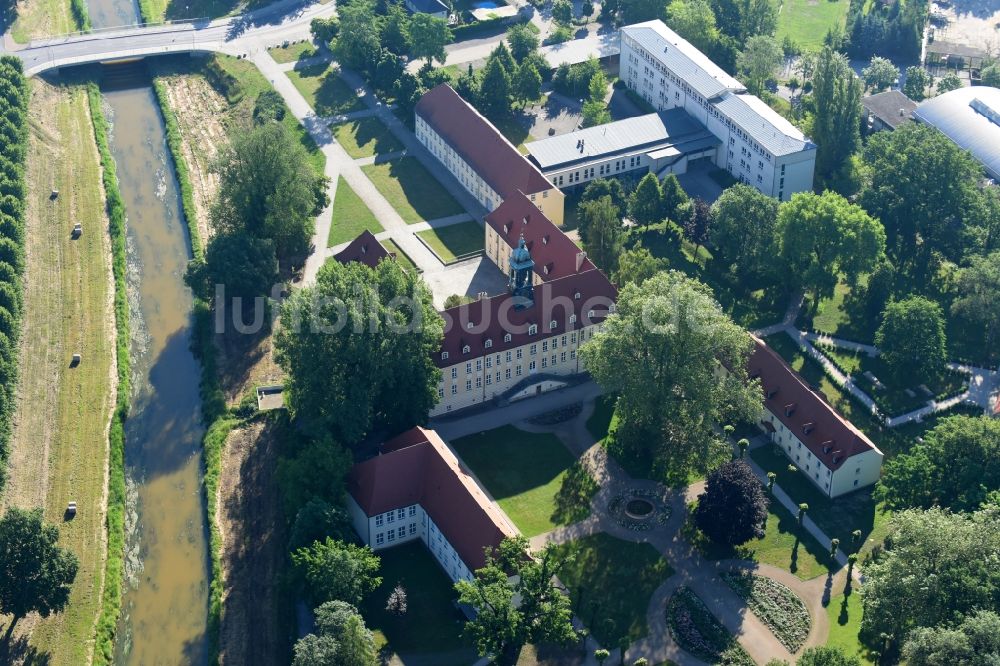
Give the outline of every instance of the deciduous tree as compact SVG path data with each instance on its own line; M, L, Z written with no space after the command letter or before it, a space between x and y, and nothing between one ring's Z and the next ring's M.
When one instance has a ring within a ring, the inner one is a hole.
M60 612L68 605L71 586L78 571L78 559L73 553L57 545L59 535L57 527L44 523L41 508L27 511L11 506L0 520L0 612L12 616L6 635L9 639L17 622L31 612L36 612L43 617Z
M725 463L708 476L704 492L699 496L694 518L699 529L714 542L729 545L740 545L752 539L763 536L768 503L759 481L748 464L741 459Z
M667 260L654 257L647 249L639 244L632 248L624 251L619 255L618 268L614 275L615 283L622 285L629 283L640 285L646 280L652 277L657 273L668 268Z
M760 277L773 271L773 264L777 251L775 241L775 228L779 205L777 200L760 192L751 186L740 183L726 189L713 205L714 223L711 230L710 239L727 263L733 265L738 275Z
M962 81L955 73L949 73L939 79L935 88L938 95L964 87Z
M514 97L523 104L534 101L541 96L542 78L535 66L529 61L517 67L513 83L513 87Z
M268 294L278 279L278 264L273 240L261 238L255 238L242 229L214 234L208 244L203 262L191 262L185 279L195 292L205 298L212 298L220 285L224 287L226 299L234 297L247 298Z
M695 198L692 202L689 215L683 221L682 227L685 234L690 241L696 245L696 253L700 248L708 239L713 221L711 208L702 198Z
M908 66L905 73L906 78L903 88L903 92L907 97L916 102L919 102L926 98L927 90L932 83L930 74L921 65Z
M376 64L382 48L380 38L381 32L378 18L375 13L373 3L369 0L358 0L337 8L340 21L340 28L331 48L338 62L358 71L367 72Z
M783 60L783 53L778 43L773 37L766 35L757 35L751 37L747 40L744 48L740 53L737 60L737 66L744 75L750 91L759 96L763 91L766 81L775 75Z
M381 560L367 547L328 538L322 542L315 542L311 546L292 552L292 561L296 574L303 583L303 591L317 604L338 600L355 605L360 604L366 596L381 584L382 580L378 575Z
M567 0L555 0L552 6L552 17L556 22L564 25L568 25L572 23L573 13L573 8L572 3Z
M434 17L429 14L419 12L414 14L410 22L409 31L412 41L412 54L418 58L426 58L428 66L432 64L435 59L444 64L446 56L445 46L452 41L453 37L445 19Z
M476 571L473 581L461 580L455 584L460 603L468 604L476 610L476 617L466 623L466 633L475 643L481 656L491 656L499 666L514 666L524 644L540 642L568 644L576 640L569 597L562 594L555 586L552 579L559 573L559 563L551 545L531 557L528 553L528 543L524 537L506 538L495 552L487 554L486 566Z
M662 213L666 218L674 221L678 221L682 219L686 213L686 209L689 203L689 198L687 194L681 186L675 174L670 173L663 180L661 184L661 191Z
M709 3L705 0L671 0L666 9L666 22L682 37L704 53L712 50L717 42L719 37L715 16Z
M482 81L480 86L479 103L481 111L488 117L496 119L505 117L510 114L511 82L510 72L505 67L500 58L491 58L483 70Z
M797 666L863 666L860 658L855 655L846 655L840 647L813 647L805 650L797 661Z
M507 41L509 45L512 57L519 63L523 62L525 58L532 54L537 52L539 45L539 39L531 23L519 23L509 29L506 34Z
M890 303L884 312L882 322L874 339L880 351L880 356L898 380L904 383L928 381L939 374L946 365L946 339L943 314L938 304L923 297L917 296Z
M817 142L816 172L821 181L832 178L841 171L860 146L861 84L850 67L846 57L828 47L824 47L817 59L814 75L812 79L815 110L812 126L812 138Z
M871 60L869 65L862 70L862 77L865 82L866 87L876 92L887 89L899 79L899 69L888 59L883 57L875 56Z
M580 229L581 238L585 250L594 263L608 273L612 273L617 269L619 256L622 248L623 231L622 222L617 210L609 197L603 197L595 201L582 202L579 207Z
M970 258L967 266L960 271L956 286L957 296L951 307L952 315L964 324L964 330L971 336L981 341L984 358L993 360L1000 357L1000 250L985 256L974 256Z
M955 628L922 628L914 630L907 638L902 651L903 659L908 666L988 666L992 664L1000 663L1000 615L991 610L979 610L968 616Z
M983 67L981 71L981 81L982 85L987 86L1000 88L1000 61L995 61Z
M629 201L629 215L634 222L643 227L658 223L664 219L665 215L663 204L663 195L659 181L655 174L649 173L640 180Z
M334 663L340 666L373 666L377 663L374 638L371 632L365 627L363 619L353 605L342 601L331 601L323 604L315 610L316 622L316 633L308 635L297 641L294 650L293 666L329 666Z

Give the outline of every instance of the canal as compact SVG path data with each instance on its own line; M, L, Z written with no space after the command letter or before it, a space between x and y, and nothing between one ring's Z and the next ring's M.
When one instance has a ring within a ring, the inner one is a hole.
M128 503L126 518L126 576L115 656L116 664L204 664L207 660L208 551L202 492L201 441L203 432L199 396L200 366L190 350L192 331L192 295L182 279L190 256L190 239L184 218L173 164L166 145L164 125L145 66L106 67L102 85L103 107L111 128L110 142L127 214L128 287L131 321L132 407L126 426L125 454ZM90 14L95 29L138 22L138 12L133 0L89 0Z

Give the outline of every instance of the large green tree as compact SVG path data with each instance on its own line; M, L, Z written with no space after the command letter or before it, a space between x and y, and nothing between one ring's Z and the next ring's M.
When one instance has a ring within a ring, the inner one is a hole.
M329 666L333 664L340 666L373 666L377 663L374 636L365 626L364 621L357 609L347 602L337 600L324 603L315 610L315 633L308 634L295 643L293 666Z
M925 509L938 506L955 511L974 511L986 500L989 493L1000 490L1000 421L984 416L978 417L959 415L943 419L907 452L901 453L886 462L880 482L876 489L876 496L894 510L913 508Z
M863 666L860 658L855 655L847 655L841 648L821 646L808 648L803 652L797 662L797 666Z
M426 420L428 410L436 401L440 373L430 356L439 350L444 325L433 305L431 294L421 278L403 270L395 261L383 261L374 269L359 263L328 262L321 268L315 285L295 292L282 308L282 326L276 334L275 345L278 361L288 374L285 387L292 412L332 433L339 441L352 445L362 440L376 422L387 431L398 432Z
M923 101L927 95L927 90L930 86L932 81L929 73L921 66L915 65L906 68L905 75L905 81L903 85L903 93L912 100L916 102Z
M338 7L340 26L332 45L332 49L337 61L353 69L367 73L376 63L382 48L380 21L374 10L374 4L369 0L356 0L348 4Z
M762 485L748 464L742 460L735 460L724 464L708 475L704 492L699 496L694 518L699 529L714 542L729 545L739 545L763 536L768 504Z
M1000 506L989 504L973 514L953 514L939 508L927 510L908 510L896 513L891 518L883 553L865 567L866 580L863 597L862 638L879 644L883 634L889 636L892 644L899 646L913 630L922 627L954 627L977 609L995 609L1000 607L1000 540Z
M744 75L749 90L753 93L759 95L763 92L766 81L775 75L783 61L783 52L777 41L769 35L757 35L749 38L737 59L737 65L740 72Z
M665 216L662 198L662 192L660 182L654 173L647 173L639 182L629 199L629 215L636 224L644 227L662 221Z
M1000 616L995 611L981 610L968 616L955 628L920 628L911 632L903 647L902 656L907 666L993 666L1000 663Z
M614 275L615 282L621 285L629 283L641 284L659 272L668 268L668 264L665 259L654 257L647 248L637 245L622 252L618 261L618 268Z
M445 46L452 41L453 37L445 19L434 17L425 13L419 12L414 14L410 22L409 33L412 40L412 45L411 49L414 57L419 58L426 58L428 67L436 60L444 64L446 56Z
M855 284L860 276L871 271L885 251L885 233L880 222L868 215L865 210L832 191L826 191L821 195L810 193L798 193L780 206L775 230L779 255L787 267L796 284L811 291L815 308L820 298L832 296L840 274L844 274L850 284Z
M623 226L616 207L608 195L594 201L583 202L579 205L578 214L580 221L580 233L584 249L595 264L609 274L614 272L617 268L623 240Z
M671 220L676 222L682 220L687 214L687 208L690 202L688 195L681 186L675 174L671 173L665 177L660 185L661 197L662 215Z
M539 45L539 39L537 33L537 29L532 23L519 23L509 29L506 34L507 41L509 45L512 57L519 63L523 62L529 55L537 52Z
M570 600L553 584L553 577L559 574L559 563L551 545L530 557L528 553L528 542L523 536L504 540L495 553L487 553L486 566L476 571L473 581L460 580L455 585L461 603L467 604L476 610L476 617L466 623L466 633L475 643L480 655L492 657L498 666L512 666L517 663L522 647L528 643L568 644L577 638L572 622Z
M496 119L510 115L510 101L512 88L510 71L504 65L500 58L490 58L483 71L480 87L479 100L479 106L484 115Z
M338 600L355 605L360 604L366 596L380 585L383 580L378 575L381 561L368 546L360 546L328 538L321 542L314 542L311 546L294 551L291 557L295 573L303 584L303 591L317 604Z
M982 168L973 158L935 128L919 123L910 123L893 132L879 132L870 138L862 155L867 176L859 201L873 216L880 219L886 230L889 250L897 267L916 277L924 277L936 271L935 255L958 262L968 242L968 227L980 225L985 211L977 184L981 178Z
M898 68L888 59L883 57L876 56L871 59L870 63L862 72L862 77L867 87L873 91L877 92L887 89L897 81L900 73Z
M231 144L221 151L213 167L219 176L218 196L209 214L217 230L226 233L244 232L253 238L272 241L279 258L305 253L309 246L314 226L314 218L326 204L325 179L312 171L305 149L289 132L282 123L268 123L236 135Z
M542 78L534 64L529 61L517 66L512 83L513 95L515 99L523 104L537 100L541 95Z
M704 53L712 51L719 39L719 34L714 13L707 0L671 0L666 8L666 22L682 37Z
M714 424L736 418L753 420L759 411L761 400L759 384L748 380L745 368L751 345L750 336L724 313L707 286L676 271L663 271L639 285L626 283L620 290L616 313L608 318L601 333L587 341L580 353L588 370L606 391L620 395L617 406L619 425L617 435L628 454L651 466L658 476L671 476L706 467L715 437ZM718 372L720 361L733 370L731 374Z
M773 264L776 253L775 228L779 205L777 200L748 185L737 184L726 189L713 205L714 222L710 236L711 243L718 249L727 263L733 266L738 275L759 277L773 272Z
M942 372L946 362L947 348L943 314L938 304L923 297L915 296L899 301L892 302L886 307L881 324L876 333L875 341L880 351L880 356L897 379L905 383L928 381Z
M31 612L36 612L45 617L64 610L68 603L71 587L78 570L78 559L73 553L57 545L59 535L57 527L44 523L41 508L27 511L11 506L0 520L0 613L12 615L6 636L10 637L17 622Z
M849 159L860 147L860 126L862 85L851 68L845 56L825 46L817 58L812 82L815 113L811 129L812 138L817 144L816 173L821 183L834 178L845 168Z
M960 271L956 286L957 296L951 306L951 314L964 324L963 328L970 336L981 341L984 358L992 360L1000 357L1000 249L985 256L974 256L970 258L967 266Z
M204 298L211 298L219 285L225 286L225 296L245 298L267 294L278 279L278 265L273 241L263 238L255 238L244 230L216 233L209 241L203 262L192 262L189 266L186 278L193 290Z

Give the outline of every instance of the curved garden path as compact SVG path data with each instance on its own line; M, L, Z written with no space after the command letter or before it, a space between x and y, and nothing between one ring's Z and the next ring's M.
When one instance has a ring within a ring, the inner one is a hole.
M709 561L680 535L680 530L686 518L686 502L702 491L705 482L699 482L681 490L672 490L655 481L631 478L591 435L586 426L587 419L594 413L594 400L586 400L580 414L564 423L548 426L519 422L516 427L529 431L554 433L587 466L600 487L591 502L592 514L587 519L531 538L532 549L539 549L548 543L562 543L600 532L628 541L651 544L668 562L675 572L652 593L647 609L648 634L628 648L626 663L643 656L653 664L669 660L680 665L700 666L705 663L681 649L671 637L666 620L666 602L678 587L687 586L698 595L714 615L736 638L757 663L762 664L773 658L794 662L794 657L719 576L723 571L746 570L775 579L795 592L805 603L811 618L811 632L800 650L825 643L829 632L827 613L824 605L838 585L843 585L845 570L805 581L780 568L745 560ZM607 513L608 504L618 495L637 490L654 490L666 496L672 513L665 523L641 532L625 528Z

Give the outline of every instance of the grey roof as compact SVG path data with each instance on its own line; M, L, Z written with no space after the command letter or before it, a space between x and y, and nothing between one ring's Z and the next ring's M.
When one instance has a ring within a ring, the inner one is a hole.
M741 128L757 142L772 154L778 156L794 153L815 147L796 127L757 97L749 94L730 94L713 104L716 108Z
M447 5L441 0L407 0L414 11L422 13L435 14L443 12L447 13L449 10Z
M622 35L628 35L657 58L668 68L706 99L711 99L727 91L745 91L745 87L736 79L728 74L701 52L659 20L654 20L621 28Z
M983 165L992 178L1000 180L1000 89L983 86L956 89L922 102L913 114L915 118L936 128L948 137L961 148L970 151Z
M901 124L910 120L913 111L917 108L917 104L900 91L896 90L890 90L862 98L862 105L884 123L894 129Z
M684 152L690 142L703 139L718 139L680 107L663 112L634 117L576 131L526 144L529 156L544 171L567 166L571 164L602 159L621 153L658 150L673 146Z

